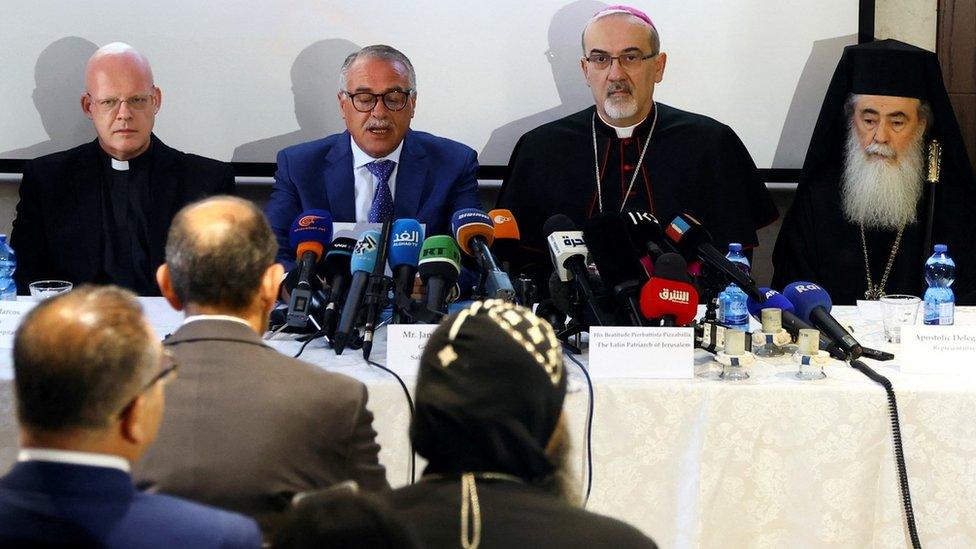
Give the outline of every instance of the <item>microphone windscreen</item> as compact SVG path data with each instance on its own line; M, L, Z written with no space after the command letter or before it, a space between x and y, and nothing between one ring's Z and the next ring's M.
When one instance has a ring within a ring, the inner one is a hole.
M456 283L460 269L460 252L456 243L451 237L444 235L436 235L427 238L422 244L418 266L418 272L425 284L431 276L442 276L450 283Z
M654 276L646 283L641 290L639 303L642 314L649 319L661 318L665 316L674 316L676 325L683 326L691 323L697 314L698 294L694 286L686 282L661 278Z
M687 283L691 283L687 270L687 263L681 255L674 253L664 253L653 263L653 276L659 278Z
M488 245L492 244L494 237L494 227L491 219L488 214L476 208L466 208L457 211L452 215L451 224L452 232L460 248L468 255L474 255L474 250L470 247L471 239L478 236L483 237Z
M289 244L299 258L307 251L311 251L315 253L316 262L320 260L327 246L331 243L333 226L331 214L327 210L311 209L303 212L293 221L289 233Z
M392 270L401 265L417 266L425 233L419 222L413 219L398 219L392 224L391 233L391 241L389 245L389 264Z
M520 240L520 233L518 225L511 211L507 209L494 209L487 212L494 225L494 237L497 241L499 239Z
M339 236L332 241L323 261L326 274L330 278L338 274L346 274L350 273L351 257L356 245L357 241L352 238Z
M761 319L761 310L769 308L775 308L780 309L785 312L796 312L793 304L784 296L775 290L764 287L758 289L765 296L766 300L762 305L756 301L751 297L747 297L747 307L750 314L757 319Z
M664 232L659 222L653 215L648 212L640 210L635 210L620 214L630 235L633 242L643 245L649 242L661 245L664 240Z
M351 258L351 262L350 266L351 272L364 271L369 273L374 270L375 265L378 253L378 243L380 236L380 232L376 230L369 230L362 233L361 237L357 242Z
M578 230L576 225L566 214L555 214L546 220L543 226L543 236L547 236L558 231L574 231Z
M628 281L642 282L648 278L640 262L641 255L633 245L623 226L623 221L616 213L598 213L586 221L583 232L587 247L605 285L611 288Z
M683 213L676 216L664 229L664 233L667 238L684 257L689 260L697 256L697 248L703 244L708 244L712 242L711 236L698 220L688 213Z
M832 302L828 293L821 287L815 283L803 281L796 281L784 287L783 295L792 303L795 309L795 314L807 323L811 323L810 315L813 310L818 307L823 307L828 314L832 306Z

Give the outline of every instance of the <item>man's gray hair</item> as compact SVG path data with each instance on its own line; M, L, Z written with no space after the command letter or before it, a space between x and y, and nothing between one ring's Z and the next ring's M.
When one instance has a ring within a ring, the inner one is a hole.
M650 54L653 55L660 53L660 39L659 34L655 26L646 24L643 20L626 11L622 10L617 11L611 10L606 10L597 14L587 22L581 34L581 45L583 52L583 56L587 55L585 43L585 33L589 26L598 21L606 17L611 16L623 15L628 16L647 28L649 34Z
M412 95L416 93L416 75L412 64L405 54L394 48L387 45L379 44L367 46L349 55L345 60L340 71L340 80L345 89L340 91L348 91L348 82L347 78L349 69L353 63L362 58L370 58L381 59L393 62L398 62L406 68L409 87L412 91Z
M918 109L918 117L924 124L924 130L927 134L934 125L934 114L930 102L921 99ZM849 93L844 105L844 114L846 119L853 124L853 117L856 104L863 94Z

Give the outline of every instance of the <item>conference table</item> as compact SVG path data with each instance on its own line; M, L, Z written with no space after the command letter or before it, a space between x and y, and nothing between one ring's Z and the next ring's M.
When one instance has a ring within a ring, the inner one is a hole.
M842 362L832 361L825 369L826 379L805 382L794 377L797 367L787 356L753 363L748 381L731 382L695 377L688 379L627 379L595 377L592 429L592 489L586 508L627 521L655 539L661 547L903 547L909 545L898 485L886 396L882 388ZM897 394L908 473L920 539L926 547L976 547L976 374L914 374L901 372L897 346L884 342L880 322L862 318L857 307L834 307L835 316L852 327L862 344L896 353L894 362L865 361L891 380ZM380 458L394 487L409 483L411 458L407 435L410 413L402 388L389 373L364 361L360 352L349 350L338 357L321 342L312 342L302 355L303 360L363 381L368 387L381 449ZM584 485L589 466L584 445L589 392L579 365L566 359L570 382L566 405L573 442L572 469ZM16 457L17 445L10 351L5 348L0 361L0 464L5 470ZM160 298L141 298L159 335L172 332L183 319ZM279 334L268 342L285 354L295 354L301 344ZM386 365L385 330L379 330L372 359ZM976 308L958 307L956 324L976 324ZM696 350L696 371L712 368L709 354ZM404 381L412 393L416 377L407 376ZM419 476L424 462L418 457L415 473ZM587 366L586 354L575 359Z

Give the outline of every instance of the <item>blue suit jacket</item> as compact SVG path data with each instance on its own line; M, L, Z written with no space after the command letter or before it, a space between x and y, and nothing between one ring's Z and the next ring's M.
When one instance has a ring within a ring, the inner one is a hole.
M242 516L168 496L144 494L136 491L128 474L118 469L38 461L19 462L0 481L0 546L53 545L112 547L191 547L254 548L261 547L261 535L255 522Z
M291 224L302 211L309 209L323 209L329 211L336 222L356 222L353 162L350 134L346 131L326 138L289 147L279 152L273 192L265 211L278 240L279 250L278 260L290 268L295 258L295 251L289 246L288 235ZM476 152L465 145L426 133L409 130L405 135L396 177L394 204L394 219L411 218L426 224L426 235L450 234L450 217L457 210L463 208L481 208L476 173L478 167Z

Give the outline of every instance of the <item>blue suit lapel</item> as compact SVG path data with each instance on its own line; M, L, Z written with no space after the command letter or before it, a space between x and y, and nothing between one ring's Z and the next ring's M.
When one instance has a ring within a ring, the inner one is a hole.
M405 138L396 177L396 187L394 201L394 219L408 218L417 219L420 211L420 201L428 181L427 175L429 168L429 163L426 153L408 131Z
M346 130L327 154L323 171L323 178L333 220L353 222L356 218L353 164L353 160L349 134Z

